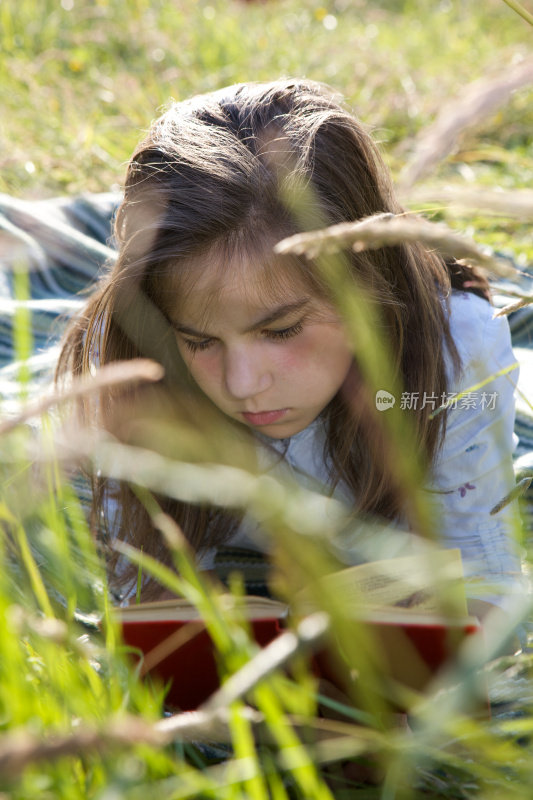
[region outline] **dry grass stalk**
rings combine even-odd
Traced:
[[[157,731],[156,727],[137,717],[125,716],[121,719],[109,721],[105,731],[86,726],[71,734],[49,736],[44,740],[25,730],[15,731],[3,735],[0,739],[0,774],[5,778],[14,779],[19,776],[30,766],[41,761],[52,762],[68,756],[82,756],[92,752],[107,753],[111,745],[131,746],[141,743],[163,746],[169,739],[163,734]]]
[[[298,653],[303,652],[316,645],[325,635],[329,627],[329,619],[324,612],[316,612],[300,622],[296,631],[286,631],[265,647],[237,673],[226,681],[202,706],[202,710],[211,711],[227,707],[234,701],[242,698],[255,686],[275,671],[281,668]],[[176,631],[145,657],[140,674],[143,676],[167,656],[192,638],[205,628],[204,622],[192,622]]]
[[[414,183],[429,173],[435,164],[454,150],[462,134],[492,114],[508,100],[514,91],[533,82],[533,58],[529,57],[520,63],[500,72],[498,77],[483,78],[467,86],[461,94],[443,106],[436,120],[421,136],[412,158],[405,168],[400,184],[403,191],[407,191]]]
[[[96,374],[73,380],[68,388],[53,392],[24,407],[19,413],[0,423],[0,435],[8,432],[29,419],[41,415],[54,406],[86,396],[112,386],[143,382],[155,382],[161,379],[164,374],[163,368],[155,362],[147,359],[135,359],[128,361],[118,362],[101,367]]]
[[[201,621],[191,621],[175,630],[161,642],[153,648],[144,656],[139,672],[140,678],[144,677],[167,657],[190,641],[205,629],[205,624]]]
[[[126,716],[109,722],[105,729],[96,729],[89,726],[79,728],[74,732],[41,740],[26,730],[0,737],[0,773],[12,779],[22,774],[26,768],[40,761],[51,761],[68,756],[77,756],[91,752],[107,752],[110,746],[121,747],[142,744],[160,747],[175,741],[232,741],[228,710],[229,703],[239,699],[276,670],[282,667],[299,652],[318,646],[327,630],[329,622],[326,614],[318,612],[302,620],[295,632],[287,632],[258,653],[228,681],[197,711],[179,713],[152,724],[138,717]],[[332,736],[348,736],[356,750],[361,750],[362,743],[356,729],[352,724],[320,719],[300,721],[293,717],[292,722],[295,730],[309,730],[310,725],[319,739],[328,739]],[[272,738],[261,713],[251,708],[244,708],[242,712],[251,724],[254,731],[263,742]],[[362,736],[365,744],[371,736]]]
[[[27,730],[13,731],[0,737],[0,773],[4,779],[14,780],[23,774],[25,770],[39,762],[51,763],[64,757],[84,757],[96,753],[108,754],[111,748],[119,749],[143,745],[154,747],[163,747],[173,742],[216,741],[232,743],[228,708],[209,712],[201,710],[180,713],[163,719],[153,724],[139,717],[127,715],[109,721],[103,730],[88,726],[78,727],[75,732],[52,736],[42,739]],[[352,724],[328,719],[299,720],[293,717],[286,717],[297,734],[306,735],[312,730],[318,746],[334,741],[347,744],[352,755],[367,751],[380,737],[370,730],[366,731]],[[249,722],[257,738],[263,742],[274,741],[261,713],[246,706],[240,713]],[[338,753],[335,759],[327,754],[321,755],[319,750],[315,753],[319,762],[335,760],[343,755]],[[205,769],[205,775],[216,774],[217,766]]]
[[[500,317],[509,315],[510,313],[527,306],[533,303],[533,296],[525,296],[527,297],[522,297],[517,301],[513,303],[509,304],[498,311],[495,315],[496,317]]]
[[[524,220],[533,219],[533,190],[493,191],[483,191],[459,188],[441,187],[422,189],[410,194],[408,200],[410,204],[431,202],[448,203],[455,207],[473,209],[483,212],[506,216]]]
[[[467,260],[476,264],[493,274],[503,277],[514,277],[518,271],[510,266],[507,261],[496,257],[489,248],[482,248],[472,240],[453,231],[442,223],[434,223],[412,216],[398,216],[381,214],[355,222],[342,223],[320,230],[295,235],[283,240],[276,245],[275,250],[279,253],[292,253],[312,258],[337,252],[343,248],[352,247],[356,252],[412,242],[421,242],[437,250],[444,256]]]
[[[492,294],[503,294],[510,297],[514,297],[520,299],[527,299],[529,295],[517,289],[513,289],[507,284],[500,284],[494,280],[491,284],[491,290]]]
[[[323,612],[317,612],[305,618],[298,625],[296,631],[285,631],[265,647],[241,669],[221,686],[202,707],[205,710],[214,710],[228,707],[232,703],[242,698],[258,684],[276,670],[282,668],[297,654],[316,647],[326,634],[329,628],[329,617]]]
[[[243,468],[219,463],[181,461],[161,455],[152,450],[118,443],[92,429],[72,432],[64,440],[54,441],[54,457],[60,462],[71,463],[73,459],[91,459],[95,470],[110,478],[127,481],[156,493],[188,503],[207,503],[221,507],[247,508],[254,517],[264,520],[278,513],[292,526],[297,522],[299,532],[312,537],[332,535],[338,525],[346,525],[346,508],[339,501],[296,484],[282,482],[271,475],[258,475]],[[134,555],[135,549],[116,539],[112,546],[126,555]]]

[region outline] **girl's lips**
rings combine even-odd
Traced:
[[[267,411],[256,413],[246,412],[242,412],[244,419],[249,423],[253,425],[259,426],[271,424],[279,420],[287,413],[288,409],[280,409],[278,410]]]

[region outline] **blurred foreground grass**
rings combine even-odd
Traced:
[[[349,724],[340,737],[304,748],[288,724],[287,713],[299,718],[308,734],[317,715],[313,686],[303,667],[295,684],[272,674],[249,694],[255,709],[265,719],[273,741],[269,747],[254,745],[254,722],[243,714],[241,697],[222,711],[218,722],[231,731],[235,758],[213,767],[210,753],[194,744],[202,735],[201,725],[177,735],[160,723],[163,690],[140,684],[126,662],[115,626],[109,622],[104,636],[82,625],[75,611],[109,618],[106,579],[77,501],[49,450],[51,436],[45,419],[39,440],[23,425],[0,439],[2,566],[0,570],[0,792],[15,800],[177,798],[357,798],[465,797],[530,799],[533,777],[531,700],[527,693],[516,714],[489,720],[470,716],[464,695],[452,686],[428,699],[412,717],[409,735],[378,708],[369,707],[366,728]],[[126,159],[157,108],[168,101],[237,81],[293,74],[324,80],[337,88],[384,143],[389,164],[397,175],[414,147],[414,138],[463,85],[517,63],[527,55],[532,30],[502,2],[373,2],[259,3],[112,1],[100,2],[6,0],[0,7],[2,58],[0,62],[0,189],[13,194],[38,197],[106,190],[119,184]],[[519,189],[531,184],[531,90],[524,89],[467,134],[458,150],[432,173],[438,186]],[[237,669],[255,652],[244,628],[218,608],[216,595],[207,593],[179,546],[175,553],[182,579],[166,576],[169,585],[194,599],[204,610],[230,671]],[[532,260],[530,225],[515,218],[444,211],[444,204],[426,204],[435,214],[475,233],[477,239]],[[356,755],[376,759],[386,779],[378,788],[356,786],[346,775],[324,781],[317,766]],[[297,538],[306,509],[292,515],[293,533],[278,559],[293,565],[304,552],[309,575],[328,557],[322,545]],[[31,348],[28,320],[20,313],[15,328],[18,356],[24,360]],[[528,656],[511,662],[511,669],[530,680]],[[475,675],[463,674],[463,690],[468,688]],[[41,456],[43,467],[37,474],[31,462]]]
[[[530,656],[493,661],[485,671],[483,653],[470,654],[458,670],[414,704],[407,732],[381,698],[373,694],[374,676],[368,670],[369,644],[362,629],[342,614],[343,597],[315,591],[319,607],[326,609],[344,659],[357,673],[355,706],[329,700],[329,707],[343,716],[324,720],[318,715],[317,683],[307,670],[307,658],[292,644],[292,679],[274,670],[280,655],[259,653],[243,622],[199,576],[178,531],[144,490],[142,495],[157,527],[173,550],[178,574],[130,549],[129,555],[174,592],[189,599],[200,609],[218,651],[221,670],[227,676],[242,670],[241,679],[228,684],[197,713],[162,718],[163,687],[138,681],[110,614],[106,579],[75,494],[64,479],[54,453],[65,459],[65,441],[53,442],[45,419],[40,434],[20,426],[0,440],[2,550],[0,576],[0,792],[14,800],[37,797],[52,800],[179,798],[277,799],[384,798],[529,798],[533,779]],[[292,589],[299,580],[312,581],[332,564],[331,537],[336,524],[321,525],[318,506],[302,495],[249,474],[245,487],[240,471],[222,467],[219,473],[229,505],[247,494],[251,513],[262,514],[275,543],[279,587]],[[87,439],[69,429],[67,452],[87,453],[108,474],[141,475],[152,489],[168,483],[169,461],[152,457],[144,464],[140,450]],[[503,681],[515,696],[509,712],[489,719],[479,704],[486,682]],[[175,493],[205,495],[213,465],[195,464],[189,481],[175,484]],[[384,780],[379,786],[366,786],[342,769],[342,764],[355,758]],[[388,548],[379,529],[367,528],[367,546]],[[321,618],[309,618],[307,642],[324,630]],[[494,631],[487,636],[489,652],[508,631]],[[527,684],[516,694],[515,678]],[[99,632],[93,624],[96,616],[103,621]],[[173,466],[187,470],[178,459]],[[528,613],[525,604],[517,615]]]

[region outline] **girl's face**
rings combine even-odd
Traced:
[[[347,375],[352,359],[342,323],[334,309],[326,302],[302,288],[292,287],[274,299],[261,298],[257,289],[257,273],[252,269],[228,270],[222,282],[209,272],[202,274],[186,295],[186,301],[172,316],[172,323],[177,332],[179,349],[192,376],[203,391],[219,409],[232,418],[276,439],[289,437],[304,429],[317,417],[339,390]]]

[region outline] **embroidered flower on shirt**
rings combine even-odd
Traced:
[[[476,486],[468,482],[458,488],[458,490],[460,493],[461,498],[464,498],[467,492],[467,490],[472,490],[476,489]]]

